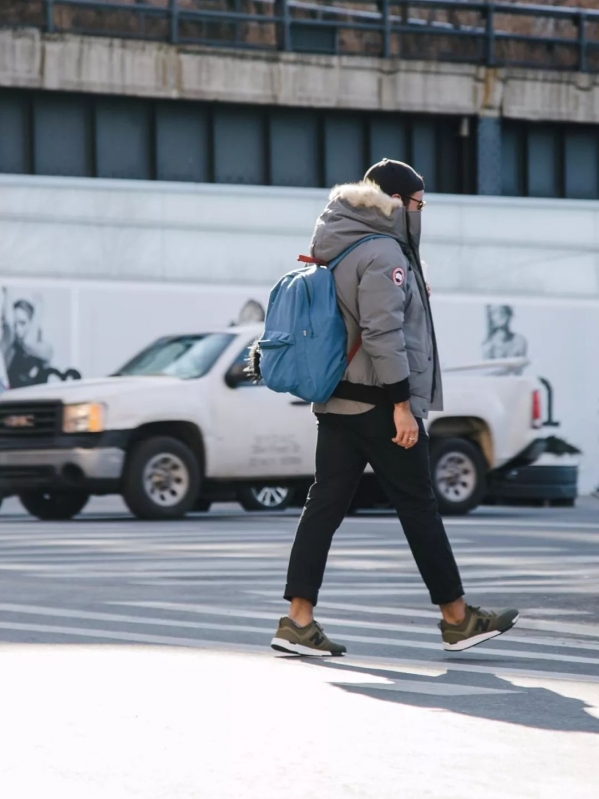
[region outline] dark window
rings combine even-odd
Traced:
[[[34,170],[36,174],[47,175],[80,176],[91,176],[93,172],[90,131],[91,133],[89,106],[86,98],[79,96],[40,94],[35,96],[33,105],[34,123]]]
[[[203,107],[188,103],[168,102],[170,103],[158,103],[156,110],[156,176],[158,180],[204,182],[209,181],[208,160],[209,145],[207,117],[206,111]]]
[[[113,178],[310,187],[328,186],[361,179],[368,166],[386,157],[411,163],[425,178],[427,191],[466,193],[472,191],[475,165],[474,138],[469,136],[467,120],[456,117],[328,110],[268,108],[230,104],[146,99],[4,89],[0,93],[0,172]],[[526,181],[526,152],[521,163],[519,146],[510,148],[510,132],[504,143],[504,189]],[[551,159],[550,141],[546,154],[530,165],[530,183],[543,193],[542,179],[548,181],[552,192],[564,190],[558,158],[555,175],[543,176],[543,160]],[[568,185],[581,196],[592,196],[596,188],[582,186],[576,176],[576,159],[570,159]],[[564,140],[561,127],[557,141]]]
[[[567,198],[584,199],[596,199],[599,195],[599,170],[597,134],[589,130],[575,130],[571,129],[566,132],[565,149],[565,194]]]
[[[528,195],[535,197],[559,197],[562,193],[561,180],[562,168],[560,155],[561,145],[560,131],[554,127],[534,126],[529,129],[527,145],[527,161],[528,171],[527,175]]]
[[[362,179],[365,171],[364,160],[364,129],[363,118],[358,116],[339,114],[341,115],[326,115],[325,120],[325,185],[330,186],[347,182],[354,182]]]
[[[523,130],[517,125],[508,125],[504,124],[502,134],[501,159],[502,189],[502,194],[508,196],[521,196],[525,195],[524,176],[524,144]]]
[[[272,112],[270,123],[270,157],[271,181],[272,185],[289,186],[314,187],[322,185],[320,177],[320,155],[318,123],[318,114],[309,110],[295,110],[283,111],[277,110]]]
[[[402,161],[408,161],[407,134],[407,125],[404,119],[394,115],[387,117],[374,117],[370,119],[370,139],[369,166],[385,158]]]
[[[443,119],[440,124],[437,133],[438,140],[437,155],[437,170],[438,182],[436,190],[445,193],[459,193],[463,190],[462,185],[463,155],[462,151],[463,139],[460,135],[459,125],[457,121]],[[426,178],[426,188],[432,191]]]
[[[258,109],[216,108],[214,115],[214,181],[219,183],[251,184],[258,185],[266,183],[266,163],[265,124],[262,112]]]
[[[427,191],[432,192],[438,191],[437,170],[437,158],[436,133],[434,120],[430,119],[415,121],[412,127],[412,165],[419,174],[423,175]]]
[[[22,174],[31,172],[30,155],[29,114],[29,97],[26,93],[7,92],[0,94],[0,172],[14,174]]]
[[[255,382],[251,375],[246,371],[248,367],[248,360],[251,348],[254,343],[253,339],[241,351],[237,356],[229,368],[225,377],[225,382],[232,388],[250,386],[248,387],[265,386],[262,380]]]
[[[96,153],[97,165],[96,172],[98,177],[134,179],[149,179],[153,177],[151,145],[151,105],[144,101],[131,98],[98,99],[96,106]]]

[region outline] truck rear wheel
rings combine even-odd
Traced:
[[[129,509],[137,518],[147,520],[176,519],[184,517],[196,504],[200,486],[200,472],[198,463],[193,452],[179,440],[168,436],[157,436],[142,440],[135,444],[128,458],[124,476],[123,497]]]
[[[282,510],[288,507],[292,498],[292,491],[289,487],[266,485],[256,485],[258,486],[242,487],[238,491],[238,500],[242,506],[247,511],[267,511]]]
[[[18,495],[21,503],[27,512],[41,520],[48,521],[63,521],[70,520],[81,512],[89,500],[89,495],[78,491],[42,490],[24,492]]]
[[[480,504],[484,496],[486,488],[486,462],[480,449],[471,441],[461,438],[438,438],[431,441],[431,469],[433,485],[441,514],[446,515],[464,515]]]

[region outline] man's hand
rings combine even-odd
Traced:
[[[391,440],[395,443],[407,449],[412,447],[418,442],[419,432],[419,428],[416,420],[411,411],[409,400],[395,405],[393,414],[396,431],[396,436]]]

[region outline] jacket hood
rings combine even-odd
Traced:
[[[311,252],[314,257],[327,263],[357,241],[369,235],[382,234],[390,236],[405,244],[412,243],[418,246],[420,235],[420,213],[406,211],[400,198],[391,197],[383,192],[377,185],[369,181],[362,181],[357,183],[341,185],[334,188],[329,197],[329,203],[317,221],[311,244]]]

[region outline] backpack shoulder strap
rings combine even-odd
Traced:
[[[356,248],[360,245],[370,240],[381,238],[391,238],[401,244],[398,240],[391,236],[383,234],[372,234],[355,242],[329,263],[328,268],[332,270],[348,255]],[[349,366],[362,346],[362,339],[361,332],[347,356],[347,362]]]
[[[328,269],[332,270],[348,255],[355,249],[362,244],[368,241],[381,238],[390,238],[397,241],[394,237],[384,234],[372,234],[356,241],[341,253],[328,264]]]

